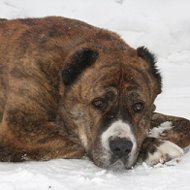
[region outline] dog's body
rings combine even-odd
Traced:
[[[130,47],[114,33],[94,27],[85,23],[75,20],[58,17],[49,17],[41,19],[21,19],[9,21],[5,19],[0,19],[0,161],[47,160],[57,158],[81,158],[87,155],[100,167],[120,167],[129,168],[134,165],[138,157],[152,164],[158,163],[162,157],[164,161],[180,156],[183,152],[178,146],[182,148],[190,144],[190,122],[186,119],[161,115],[154,112],[154,100],[161,91],[161,77],[155,66],[154,56],[145,48],[141,47],[136,50]],[[164,131],[158,138],[148,137],[149,129],[156,127],[166,121],[171,121],[174,127]]]

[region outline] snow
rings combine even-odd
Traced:
[[[157,111],[169,114],[186,117],[190,119],[190,74],[190,43],[189,39],[190,29],[190,14],[189,10],[190,4],[190,0],[167,0],[163,1],[157,0],[84,0],[24,0],[0,0],[0,17],[8,18],[27,17],[32,17],[52,15],[58,15],[80,19],[94,25],[112,30],[118,33],[133,47],[145,45],[157,55],[158,59],[158,65],[161,71],[163,78],[163,92],[156,101]],[[54,160],[46,162],[29,162],[16,164],[12,163],[0,163],[0,189],[11,190],[46,190],[50,189],[55,190],[84,190],[103,189],[116,190],[132,189],[139,190],[190,190],[190,184],[189,180],[190,170],[190,150],[187,148],[183,157],[178,161],[172,161],[164,165],[160,164],[153,168],[149,167],[145,164],[139,165],[131,170],[114,172],[109,170],[105,170],[97,167],[88,160]]]

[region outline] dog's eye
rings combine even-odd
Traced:
[[[144,104],[141,102],[137,102],[139,103],[135,103],[132,107],[133,111],[137,113],[139,113],[143,111],[144,109]]]
[[[103,98],[97,98],[92,101],[92,105],[97,109],[103,111],[104,111],[107,106],[107,103],[105,99]]]

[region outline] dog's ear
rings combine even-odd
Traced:
[[[137,55],[146,61],[149,65],[150,70],[153,75],[156,79],[158,84],[159,92],[160,94],[161,92],[162,84],[162,80],[159,70],[157,68],[156,63],[156,59],[155,55],[150,52],[146,47],[140,47],[138,48],[137,49]]]
[[[61,75],[62,81],[66,87],[72,84],[82,72],[93,64],[97,60],[98,56],[98,52],[94,50],[86,48],[82,48],[78,50],[71,55],[70,55],[66,61],[64,69],[63,68]]]

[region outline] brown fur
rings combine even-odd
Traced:
[[[55,158],[80,158],[87,154],[94,160],[96,164],[101,166],[97,157],[97,152],[92,150],[97,149],[99,134],[103,129],[99,127],[103,116],[110,112],[111,108],[117,109],[123,109],[129,105],[138,98],[134,92],[141,92],[141,97],[146,103],[146,109],[144,114],[135,115],[129,110],[129,120],[135,126],[140,126],[135,135],[139,144],[139,149],[149,130],[154,106],[153,101],[160,92],[160,87],[152,72],[147,60],[137,54],[136,50],[128,46],[119,36],[112,32],[100,29],[79,21],[58,17],[48,17],[41,19],[34,19],[0,20],[0,161],[7,161],[40,160],[47,160]],[[73,84],[69,86],[64,85],[62,81],[61,72],[65,67],[70,65],[72,61],[71,57],[79,50],[83,51],[86,48],[99,53],[95,64],[91,66],[77,78]],[[175,118],[176,129],[166,134],[164,138],[170,139],[176,143],[183,147],[190,144],[189,121]],[[95,110],[91,105],[92,100],[97,97],[104,96],[111,91],[113,96],[110,99],[108,108],[103,112]],[[153,115],[153,123],[159,124],[161,122],[168,120],[167,116],[160,120],[159,115]],[[129,95],[129,100],[124,98]],[[178,131],[180,135],[179,140]]]

